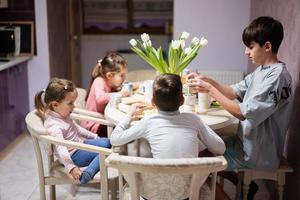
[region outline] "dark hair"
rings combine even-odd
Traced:
[[[105,75],[109,72],[120,72],[123,68],[127,68],[127,63],[125,59],[120,55],[116,52],[108,52],[102,60],[98,60],[97,64],[95,66],[92,71],[91,76],[91,80],[88,88],[87,93],[85,100],[87,100],[93,81],[99,76],[105,78]]]
[[[44,119],[46,114],[49,109],[53,110],[51,103],[55,101],[60,102],[66,97],[67,93],[72,92],[77,92],[75,84],[71,81],[64,79],[56,78],[52,78],[49,83],[46,89],[41,91],[37,92],[35,96],[35,107],[37,111],[37,114]]]
[[[277,53],[284,36],[284,32],[282,24],[277,20],[271,17],[266,16],[262,16],[262,17],[257,18],[250,23],[244,30],[242,36],[243,41],[246,46],[248,47],[250,46],[252,42],[254,42],[258,43],[261,47],[268,41],[272,44],[272,51],[273,53]]]
[[[178,110],[183,101],[182,88],[182,84],[180,76],[174,74],[170,74],[166,74],[158,75],[155,79],[153,85],[153,100],[159,110],[166,111],[174,111]]]

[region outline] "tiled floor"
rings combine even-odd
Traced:
[[[8,148],[5,152],[1,152],[0,157],[0,200],[39,200],[39,186],[38,179],[36,162],[33,149],[32,142],[29,135],[23,134],[15,143]],[[99,190],[96,185],[80,186],[77,193],[75,197],[72,197],[69,192],[70,192],[70,188],[67,184],[63,186],[57,186],[57,200],[100,200],[100,195]],[[261,200],[265,200],[269,198],[268,194],[265,189],[264,185],[260,182],[258,182],[260,189],[256,195],[256,199]],[[233,200],[235,193],[235,187],[230,183],[225,181],[225,190]]]

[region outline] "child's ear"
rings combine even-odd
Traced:
[[[108,79],[108,80],[112,78],[113,77],[113,73],[111,72],[107,72],[105,75],[106,79]]]
[[[53,109],[57,107],[59,104],[57,101],[55,101],[51,103],[51,105]]]
[[[266,51],[272,51],[272,44],[268,41],[265,43],[265,47]]]
[[[152,97],[151,102],[152,106],[154,106],[155,108],[156,105],[153,98]]]

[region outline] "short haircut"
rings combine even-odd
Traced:
[[[155,79],[153,85],[153,100],[158,109],[164,111],[174,111],[178,110],[183,100],[182,91],[182,84],[180,76],[174,74],[170,74],[166,74],[158,75]]]
[[[244,30],[242,36],[242,37],[244,44],[248,47],[250,46],[252,42],[255,42],[262,46],[268,41],[272,44],[272,51],[273,53],[277,53],[284,36],[284,32],[282,24],[277,20],[271,17],[267,16],[263,16],[253,20]]]

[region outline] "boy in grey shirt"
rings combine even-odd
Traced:
[[[283,28],[280,22],[270,17],[259,17],[252,22],[249,26],[244,29],[243,36],[243,41],[246,46],[245,53],[253,63],[259,65],[255,71],[246,76],[244,80],[234,85],[230,86],[223,85],[210,78],[195,74],[188,75],[188,85],[201,92],[206,92],[220,103],[223,107],[240,120],[238,131],[236,136],[225,141],[227,149],[224,155],[228,162],[228,170],[243,168],[250,168],[273,171],[278,168],[283,151],[284,142],[292,107],[292,101],[291,86],[292,82],[291,77],[283,62],[279,61],[277,57],[277,53],[283,37]],[[239,99],[239,104],[232,100]]]
[[[238,130],[236,136],[226,139],[226,151],[224,155],[228,163],[228,170],[243,168],[249,168],[273,171],[278,168],[282,156],[284,143],[292,108],[292,101],[293,101],[291,88],[292,80],[290,75],[286,68],[284,63],[278,60],[277,55],[278,50],[283,38],[283,27],[281,23],[271,17],[259,17],[251,22],[251,24],[244,29],[242,38],[246,46],[245,53],[253,63],[259,65],[256,70],[248,75],[240,82],[234,85],[230,86],[223,85],[210,78],[199,75],[193,73],[188,76],[188,85],[200,92],[206,92],[215,99],[228,111],[240,120]],[[236,103],[235,99],[240,101]]]
[[[151,151],[154,158],[182,158],[197,157],[199,152],[207,148],[211,152],[217,154],[223,154],[225,150],[225,145],[222,139],[212,130],[206,125],[204,125],[200,118],[196,115],[191,113],[180,113],[178,109],[183,104],[182,85],[180,77],[178,75],[170,74],[164,74],[156,77],[156,78],[153,84],[153,98],[152,103],[158,108],[158,113],[153,115],[144,117],[138,124],[129,128],[132,117],[138,109],[138,104],[133,105],[130,111],[125,119],[118,123],[111,135],[110,140],[112,145],[116,146],[124,144],[139,138],[144,138],[149,142]]]

